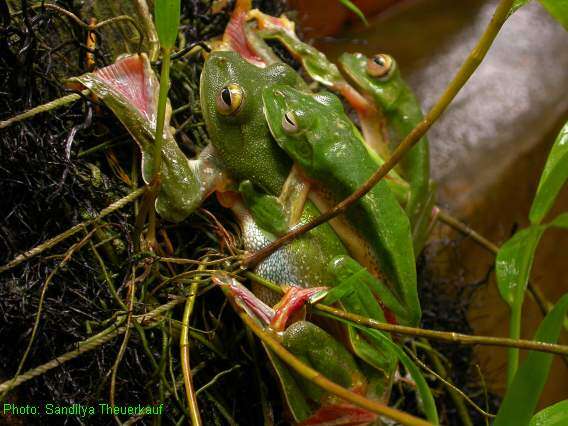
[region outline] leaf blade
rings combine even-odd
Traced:
[[[568,400],[564,400],[545,408],[533,416],[528,426],[560,426],[568,424]]]
[[[564,124],[552,147],[541,176],[536,194],[529,215],[531,223],[536,224],[541,222],[552,206],[558,193],[565,183],[568,178],[568,122]],[[566,18],[568,21],[568,0],[566,0]]]
[[[173,49],[177,37],[179,21],[180,21],[180,0],[155,0],[154,13],[155,24],[161,48],[164,49]]]
[[[523,229],[515,234],[515,235],[502,245],[497,255],[496,262],[496,271],[498,288],[502,298],[513,309],[517,303],[522,303],[523,296],[528,282],[536,248],[544,231],[545,227],[537,225]]]
[[[555,19],[568,31],[568,0],[540,0],[540,1],[544,8],[548,11],[551,16]]]
[[[548,376],[552,359],[552,354],[541,352],[531,351],[515,375],[513,382],[503,400],[493,426],[500,426],[513,425],[520,426],[529,425],[531,417],[537,405],[539,398]],[[534,340],[550,343],[556,343],[559,337],[565,315],[568,310],[568,294],[564,294],[544,319],[536,332]]]
[[[363,23],[367,26],[369,25],[367,20],[364,14],[354,3],[349,0],[339,0],[341,4],[359,17]]]

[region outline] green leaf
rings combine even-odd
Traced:
[[[568,121],[562,129],[556,139],[549,154],[548,158],[541,176],[539,184],[531,209],[529,216],[531,223],[535,224],[541,222],[551,208],[558,193],[565,183],[568,178]],[[568,0],[556,0],[560,3],[564,3],[566,8],[565,13],[565,19],[568,19]]]
[[[568,0],[540,0],[541,3],[546,10],[568,31]]]
[[[426,381],[419,368],[400,346],[395,343],[388,337],[379,331],[362,326],[348,321],[339,320],[343,322],[350,323],[353,327],[358,329],[375,341],[389,348],[398,358],[415,382],[421,402],[421,407],[428,420],[435,425],[439,424],[439,420],[435,403],[431,390]]]
[[[568,229],[568,212],[561,214],[555,218],[551,223],[550,221],[550,226],[558,227],[561,228]]]
[[[368,22],[364,14],[354,3],[349,0],[339,0],[342,5],[354,13],[361,19],[364,24],[368,26]]]
[[[161,47],[163,49],[173,49],[177,37],[179,21],[180,21],[180,0],[155,0],[154,9],[154,15],[156,28]]]
[[[529,3],[530,0],[514,0],[513,5],[512,3],[511,9],[509,13],[510,16],[512,14],[522,7]]]
[[[534,225],[518,232],[501,247],[497,255],[496,262],[496,271],[498,288],[502,298],[512,309],[518,304],[522,304],[525,290],[528,282],[536,248],[546,227],[538,225]]]
[[[568,424],[568,400],[563,400],[551,406],[547,407],[534,415],[530,421],[529,426],[562,426]]]
[[[528,426],[535,409],[548,376],[553,355],[549,353],[531,351],[515,375],[513,381],[504,398],[493,426],[506,426],[510,425],[521,426]],[[541,323],[536,333],[534,340],[549,343],[556,343],[562,327],[563,320],[568,309],[568,294],[565,294],[548,314]]]

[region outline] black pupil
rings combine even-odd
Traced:
[[[285,113],[284,117],[285,119],[290,125],[295,126],[295,124],[291,118],[290,119],[288,113]]]
[[[231,106],[231,93],[229,89],[227,88],[223,88],[221,94],[221,96],[225,104],[226,104],[229,106]]]
[[[386,66],[385,65],[385,61],[383,57],[381,56],[377,56],[374,58],[374,62],[378,65],[382,67]]]

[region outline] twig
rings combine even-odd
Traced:
[[[87,88],[79,93],[73,93],[54,100],[44,104],[40,105],[29,110],[0,122],[0,129],[5,128],[13,124],[30,118],[38,114],[52,110],[66,105],[74,102],[78,100],[83,96],[87,96],[90,92]]]
[[[501,0],[490,22],[476,45],[470,53],[440,98],[424,118],[405,138],[392,154],[392,155],[367,181],[352,194],[335,206],[308,223],[299,227],[288,233],[244,259],[243,265],[249,268],[257,265],[262,260],[286,243],[344,212],[368,192],[381,180],[422,137],[441,115],[480,64],[508,16],[513,0]]]
[[[193,281],[190,287],[190,291],[186,303],[181,324],[182,328],[180,336],[180,350],[182,369],[186,395],[191,422],[192,426],[199,426],[202,424],[197,399],[197,394],[194,389],[192,381],[191,372],[189,352],[189,324],[195,303],[199,286],[199,279],[197,276]],[[198,267],[198,271],[204,269],[205,265],[203,264]]]
[[[383,323],[369,318],[354,314],[319,303],[312,305],[317,314],[318,310],[323,315],[331,317],[337,317],[362,325],[382,331],[391,333],[416,337],[420,337],[453,343],[458,343],[466,345],[482,345],[517,348],[551,353],[559,355],[568,355],[568,346],[520,339],[501,338],[489,336],[477,336],[469,335],[453,332],[445,332],[411,327],[387,323]],[[283,291],[279,286],[253,273],[247,272],[245,275],[256,282],[267,287],[277,292],[282,293]]]
[[[92,225],[106,216],[122,208],[126,205],[133,201],[145,192],[146,188],[144,187],[135,190],[126,196],[115,202],[100,212],[99,215],[92,219],[78,224],[58,235],[35,247],[28,251],[17,256],[11,261],[4,265],[0,266],[0,273],[4,272],[16,266],[25,261],[30,259],[46,250],[51,248],[75,234],[89,225]]]

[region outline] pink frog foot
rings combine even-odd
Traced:
[[[315,303],[325,297],[328,291],[327,287],[302,288],[297,286],[290,286],[285,289],[286,292],[280,301],[274,306],[275,314],[269,326],[276,331],[281,331],[285,330],[289,320],[298,314],[304,307],[306,303]]]
[[[297,425],[299,426],[361,426],[368,425],[377,419],[377,415],[362,408],[346,403],[341,402],[335,404],[325,405],[319,408],[312,416]]]
[[[213,276],[213,282],[218,285],[224,288],[226,292],[247,314],[258,321],[264,326],[268,326],[275,331],[280,332],[285,330],[290,319],[300,311],[306,303],[314,303],[325,297],[328,289],[325,287],[303,288],[295,286],[290,286],[286,288],[286,292],[280,302],[276,304],[273,308],[267,305],[247,288],[235,279],[227,275],[221,274]]]

